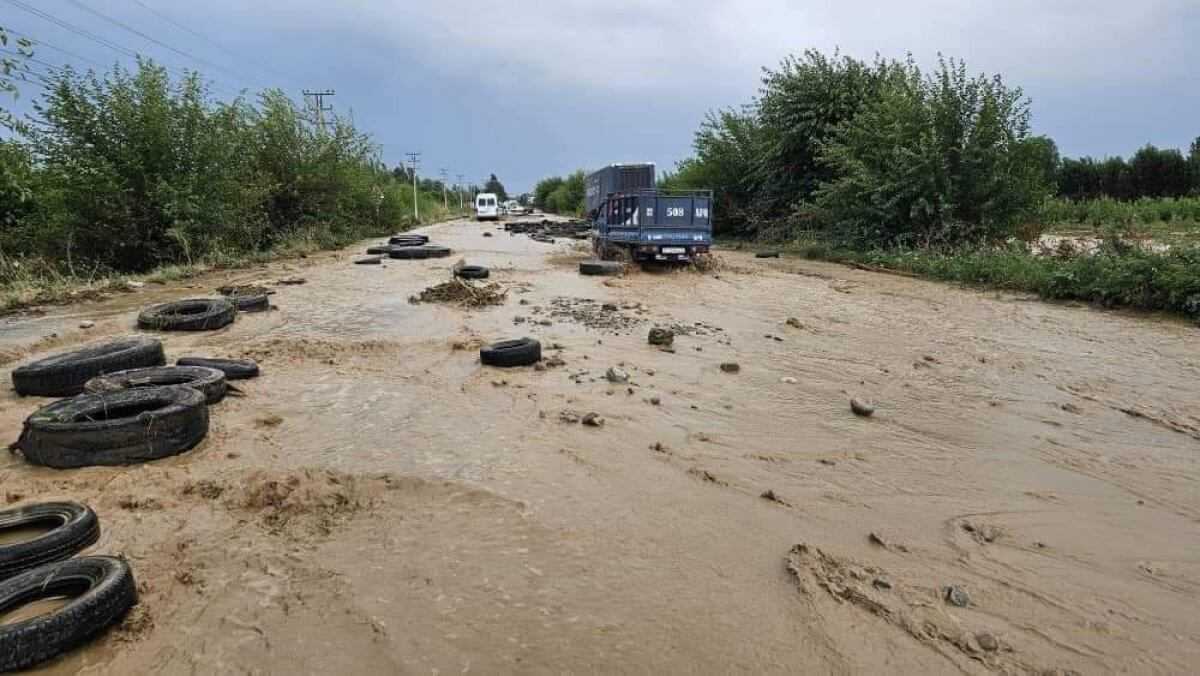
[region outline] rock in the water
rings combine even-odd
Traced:
[[[603,303],[600,310],[607,312],[614,312],[618,310],[618,306],[613,303]]]
[[[981,649],[987,652],[995,652],[999,650],[1000,645],[996,636],[988,632],[980,632],[975,635],[976,641]]]
[[[622,369],[614,367],[610,367],[606,372],[605,377],[609,382],[619,384],[627,383],[629,380],[629,374]]]
[[[789,317],[786,321],[787,325],[794,328],[803,328],[803,325],[798,318],[794,317]]]
[[[944,589],[944,597],[947,603],[957,607],[967,607],[970,603],[970,598],[968,593],[963,589],[957,586],[949,586]]]
[[[650,345],[665,346],[669,346],[673,344],[674,334],[671,330],[656,327],[649,330],[648,341]]]
[[[736,373],[740,372],[740,365],[735,362],[726,362],[720,365],[721,372],[730,373]]]
[[[599,427],[603,426],[605,422],[604,418],[593,412],[583,415],[582,422],[583,425],[593,427]]]
[[[95,322],[90,320],[85,320],[80,322],[79,328],[84,329],[89,329],[95,327]]]
[[[573,424],[580,422],[580,416],[572,411],[562,411],[559,415],[559,420],[564,423]]]
[[[857,398],[852,398],[850,402],[850,406],[853,413],[862,417],[869,417],[873,415],[875,411],[875,407],[871,404]]]
[[[797,384],[798,380],[793,377],[782,377],[780,380],[781,383],[786,384]]]
[[[661,401],[660,397],[656,396],[654,396],[649,399],[649,401],[651,404],[656,406],[660,405]]]
[[[887,579],[882,577],[878,577],[873,580],[872,584],[876,588],[882,590],[889,590],[893,588],[892,583]]]

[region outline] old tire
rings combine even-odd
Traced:
[[[99,376],[88,381],[85,385],[85,392],[92,394],[100,394],[135,388],[158,387],[169,385],[184,385],[201,391],[205,396],[206,402],[211,405],[219,402],[225,397],[227,390],[226,376],[224,372],[210,367],[176,365],[127,370]]]
[[[755,258],[763,259],[770,258],[780,258],[781,254],[777,251],[764,251],[762,252],[758,252],[754,254]]]
[[[429,236],[417,233],[403,233],[392,236],[389,240],[389,244],[394,244],[405,241],[416,241],[419,245],[423,245],[429,242]]]
[[[119,621],[137,601],[136,583],[129,565],[122,559],[105,556],[79,558],[48,564],[28,571],[0,583],[0,615],[40,599],[65,596],[71,600],[59,609],[16,623],[0,625],[0,672],[26,669],[65,653],[79,646]]]
[[[580,274],[592,276],[599,275],[619,275],[623,270],[623,265],[619,262],[599,260],[580,261],[579,268]]]
[[[270,303],[269,296],[264,293],[259,294],[229,296],[228,300],[233,303],[239,312],[262,312],[270,309]]]
[[[391,245],[382,245],[380,246],[372,246],[367,248],[366,253],[368,255],[385,255],[389,254],[391,249]]]
[[[427,245],[422,247],[421,247],[425,252],[427,257],[432,258],[441,258],[450,256],[452,254],[452,250],[448,247],[432,245]]]
[[[368,256],[357,259],[354,262],[355,265],[380,265],[382,261],[382,257],[377,255],[372,256]]]
[[[232,323],[236,317],[237,309],[233,302],[225,297],[218,299],[190,299],[154,306],[142,311],[138,318],[139,328],[166,331],[198,331],[219,329]]]
[[[199,443],[208,432],[209,415],[204,396],[199,390],[185,386],[138,388],[102,394],[86,394],[58,401],[40,409],[27,418],[17,446],[30,463],[60,469],[99,465],[126,465],[154,460],[185,452]]]
[[[503,341],[491,344],[480,349],[480,361],[485,365],[501,367],[510,367],[530,365],[541,360],[541,345],[537,340],[530,338],[522,338],[520,339]]]
[[[425,259],[429,257],[423,246],[403,247],[396,246],[391,249],[389,256],[394,259],[410,260],[417,259]]]
[[[490,276],[490,272],[487,267],[478,265],[463,265],[454,270],[455,276],[467,279],[486,279]]]
[[[0,581],[32,568],[45,564],[70,558],[98,540],[100,533],[99,521],[94,511],[85,505],[72,502],[52,502],[31,505],[0,511],[0,532],[33,526],[51,526],[51,529],[31,539],[0,546]]]
[[[175,362],[179,366],[192,366],[212,368],[223,372],[228,380],[236,380],[254,378],[261,374],[258,364],[254,360],[246,359],[228,359],[193,357],[181,357]]]
[[[106,373],[134,368],[164,365],[165,358],[161,341],[143,336],[131,336],[106,343],[48,357],[12,370],[12,379],[16,392],[23,396],[61,397],[74,395],[82,392],[86,382],[96,376]]]

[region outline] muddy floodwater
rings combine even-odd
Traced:
[[[120,294],[106,301],[0,320],[0,428],[7,444],[42,400],[18,398],[7,385],[12,367],[93,340],[133,333],[137,309],[164,300],[209,295],[216,286],[304,277],[305,285],[274,285],[274,312],[241,315],[228,329],[202,334],[162,334],[168,354],[256,358],[264,375],[238,384],[245,394],[213,406],[210,436],[189,454],[140,466],[59,471],[29,466],[17,453],[0,456],[0,503],[77,499],[97,509],[103,535],[87,552],[125,555],[138,579],[141,603],[117,630],[41,669],[47,674],[368,673],[1193,673],[1200,658],[1200,363],[1196,327],[1168,319],[1112,313],[790,259],[764,260],[729,251],[711,272],[634,272],[622,278],[579,277],[574,242],[539,243],[489,225],[455,221],[423,230],[456,253],[450,258],[352,265],[364,247]],[[474,310],[407,300],[446,278],[458,258],[485,265],[508,291],[504,305]],[[479,344],[523,335],[541,340],[547,364],[504,371],[479,365]],[[646,344],[655,325],[677,330],[672,353]],[[875,404],[872,418],[851,413],[852,396]],[[628,383],[605,379],[610,366],[628,374]],[[604,418],[599,428],[577,422],[587,412]]]

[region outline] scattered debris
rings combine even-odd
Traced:
[[[772,490],[768,489],[759,496],[766,500],[786,506],[791,506],[791,504],[782,499]]]
[[[642,318],[624,313],[620,311],[604,310],[603,305],[591,299],[582,298],[559,297],[552,300],[547,311],[551,318],[579,323],[590,328],[616,333],[626,331],[644,322]]]
[[[892,583],[887,578],[881,577],[877,577],[872,581],[872,585],[877,589],[884,590],[891,590],[893,587]]]
[[[277,280],[276,284],[283,285],[302,285],[307,283],[306,279],[302,277],[292,277],[290,278],[285,278]]]
[[[661,404],[661,400],[659,396],[653,396],[649,399],[649,403],[655,406],[657,406]]]
[[[963,522],[962,526],[963,530],[971,534],[974,539],[981,544],[991,543],[1003,535],[1003,531],[998,527],[987,524],[978,525],[968,522]]]
[[[81,329],[90,329],[95,326],[95,322],[91,320],[85,320],[80,322],[79,327]]]
[[[657,327],[649,329],[648,340],[649,344],[657,346],[672,346],[675,335],[673,331],[664,328]]]
[[[1065,403],[1060,406],[1063,411],[1077,415],[1082,413],[1082,410],[1077,406],[1071,403]]]
[[[797,317],[789,317],[785,322],[788,326],[799,329],[803,329],[804,326]]]
[[[419,294],[409,298],[409,302],[413,304],[426,303],[445,303],[474,308],[503,304],[507,296],[507,290],[497,283],[478,284],[459,278],[455,278],[448,281],[425,289]]]
[[[988,632],[980,632],[975,635],[975,639],[981,649],[987,652],[995,652],[999,650],[1000,646],[999,640],[992,634]]]
[[[727,483],[718,479],[708,471],[694,467],[688,470],[688,473],[706,482],[724,486],[728,484]]]
[[[740,372],[740,365],[735,362],[725,362],[720,365],[720,370],[726,373],[736,373]]]
[[[789,377],[785,376],[780,379],[780,382],[784,384],[798,384],[798,379],[793,377]]]
[[[609,382],[617,384],[623,384],[629,382],[629,374],[620,368],[610,367],[606,372],[605,377]]]
[[[560,422],[571,424],[576,424],[580,422],[581,418],[579,414],[572,411],[565,410],[559,413],[559,418]]]
[[[861,417],[871,417],[875,411],[875,407],[871,404],[857,398],[852,398],[850,402],[850,406],[853,413]]]
[[[581,421],[583,425],[593,427],[602,427],[605,423],[605,419],[596,413],[592,412],[583,416]]]
[[[948,586],[944,588],[944,600],[951,605],[962,608],[969,606],[971,601],[969,595],[963,588],[956,586]]]

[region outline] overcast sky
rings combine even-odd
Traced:
[[[667,169],[690,152],[691,136],[707,110],[750,102],[762,68],[811,46],[869,59],[876,53],[895,58],[910,52],[925,66],[939,53],[966,59],[970,71],[1002,74],[1033,98],[1035,132],[1051,135],[1066,155],[1127,155],[1145,143],[1184,148],[1200,131],[1200,0],[602,0],[512,0],[502,4],[453,0],[17,0],[63,22],[172,66],[198,68],[216,82],[219,93],[277,85],[297,97],[304,88],[337,90],[330,103],[376,137],[389,164],[400,162],[407,151],[422,151],[422,174],[432,175],[441,167],[475,182],[494,171],[512,192],[527,190],[542,176],[619,161],[652,161]],[[127,56],[1,0],[0,23],[74,53],[74,57],[42,45],[36,57],[49,63],[129,61]],[[182,56],[82,9],[81,4],[187,54]]]

